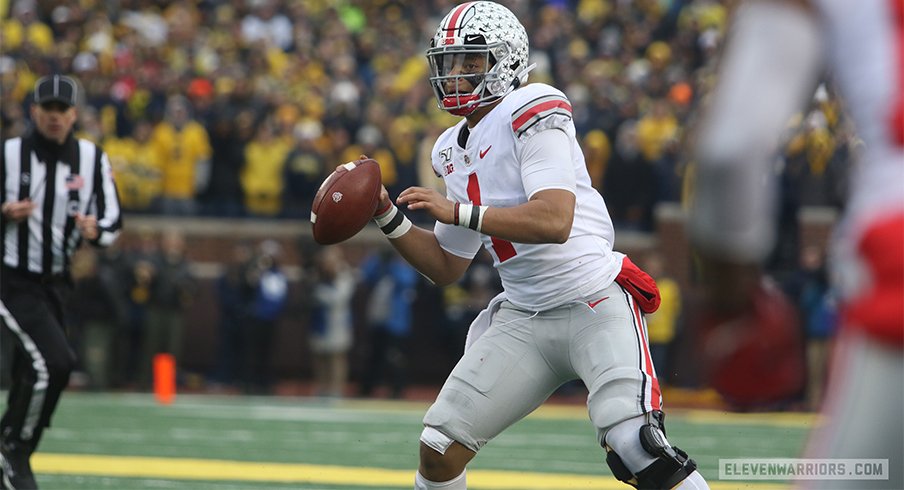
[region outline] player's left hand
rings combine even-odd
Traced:
[[[453,224],[453,219],[454,203],[438,192],[433,189],[421,187],[411,187],[401,192],[397,199],[398,205],[407,205],[408,208],[413,210],[422,209],[427,211],[433,218],[445,224]]]
[[[99,234],[96,217],[91,215],[84,215],[80,213],[75,216],[76,225],[82,237],[88,240],[94,240],[98,238]]]

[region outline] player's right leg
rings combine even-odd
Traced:
[[[631,296],[616,283],[597,295],[608,299],[591,309],[577,310],[574,320],[573,353],[575,368],[589,389],[588,403],[591,419],[598,431],[599,442],[607,453],[607,463],[617,479],[639,489],[709,489],[708,485],[697,470],[695,462],[679,448],[671,445],[666,438],[659,385],[649,352],[644,317]]]
[[[657,489],[708,490],[709,486],[696,469],[696,464],[686,453],[676,446],[672,446],[665,437],[663,413],[659,411],[653,411],[621,422],[608,430],[605,436],[604,445],[607,451],[607,463],[617,479],[639,489]]]
[[[415,486],[415,490],[466,490],[465,466],[488,441],[541,405],[560,385],[574,376],[562,362],[561,370],[555,368],[556,360],[542,337],[550,335],[549,321],[568,320],[569,308],[561,308],[537,314],[517,309],[505,302],[493,317],[491,326],[466,352],[447,379],[436,400],[424,417],[425,428],[421,435],[420,464]]]

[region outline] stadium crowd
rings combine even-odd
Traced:
[[[437,109],[426,79],[425,46],[440,16],[453,5],[449,0],[415,2],[384,0],[360,2],[261,0],[232,1],[86,0],[79,2],[12,0],[4,11],[0,64],[4,139],[24,131],[34,79],[52,72],[74,73],[86,89],[78,127],[81,135],[100,142],[113,160],[124,207],[129,211],[184,215],[306,217],[316,187],[336,165],[365,153],[380,161],[386,186],[394,193],[412,184],[437,185],[426,157],[434,135],[449,125],[451,116]],[[508,3],[532,34],[531,59],[538,64],[531,77],[563,88],[570,99],[594,184],[603,192],[617,228],[651,230],[655,203],[679,200],[691,168],[682,151],[699,92],[713,80],[711,62],[727,26],[724,0],[515,0]],[[787,185],[805,188],[803,205],[837,203],[840,173],[851,145],[851,133],[837,115],[837,104],[824,89],[813,110],[788,128],[796,134],[788,148]]]
[[[77,128],[79,135],[101,143],[111,159],[124,208],[132,213],[229,217],[306,218],[317,187],[336,165],[366,153],[380,163],[385,185],[393,196],[410,185],[439,186],[430,166],[429,151],[436,136],[456,119],[435,107],[423,51],[442,15],[452,7],[454,0],[374,0],[363,2],[326,0],[117,0],[0,0],[0,108],[3,140],[24,132],[35,79],[51,73],[72,73],[85,88]],[[532,81],[547,81],[562,89],[569,97],[593,184],[603,194],[617,230],[652,231],[657,203],[682,200],[693,184],[693,164],[684,153],[702,93],[713,83],[713,63],[727,27],[727,0],[503,0],[524,23],[531,37]],[[827,80],[819,89],[810,110],[789,123],[787,152],[775,165],[782,182],[782,227],[793,238],[799,208],[807,205],[840,206],[847,168],[858,142]],[[794,239],[782,241],[775,260],[778,265],[797,265],[799,247]]]

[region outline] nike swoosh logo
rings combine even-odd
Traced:
[[[482,160],[487,153],[492,147],[492,145],[491,145],[484,150],[479,152],[479,156]]]
[[[596,301],[590,301],[587,303],[590,307],[592,309],[597,305],[603,301],[609,298],[608,296],[606,297],[604,297]]]

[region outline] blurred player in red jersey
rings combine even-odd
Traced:
[[[787,120],[806,103],[824,69],[828,70],[866,147],[853,169],[846,211],[834,234],[830,259],[834,284],[841,297],[842,326],[824,408],[827,420],[813,434],[805,456],[817,458],[872,458],[889,460],[890,479],[850,481],[818,481],[817,488],[904,489],[904,267],[904,0],[797,0],[789,1],[761,0],[741,3],[736,13],[716,85],[699,130],[696,152],[699,168],[691,225],[692,239],[703,261],[707,285],[721,289],[710,297],[710,309],[732,310],[738,318],[755,319],[763,312],[745,299],[758,296],[757,267],[774,243],[771,190],[768,174]]]
[[[615,477],[640,488],[708,489],[693,460],[665,438],[660,390],[650,355],[643,312],[658,307],[658,292],[652,280],[613,248],[614,230],[602,197],[593,189],[575,132],[571,104],[562,92],[544,83],[528,84],[528,40],[526,30],[510,10],[493,2],[467,2],[453,8],[442,20],[427,51],[431,82],[440,108],[463,119],[438,137],[431,154],[433,170],[445,181],[446,195],[418,186],[401,191],[397,203],[425,211],[438,221],[432,230],[413,226],[384,192],[376,221],[398,252],[420,272],[438,285],[450,284],[460,278],[482,245],[492,256],[504,289],[472,323],[465,351],[424,418],[415,489],[465,490],[465,466],[488,441],[541,405],[561,384],[580,378],[589,388],[588,412]]]

